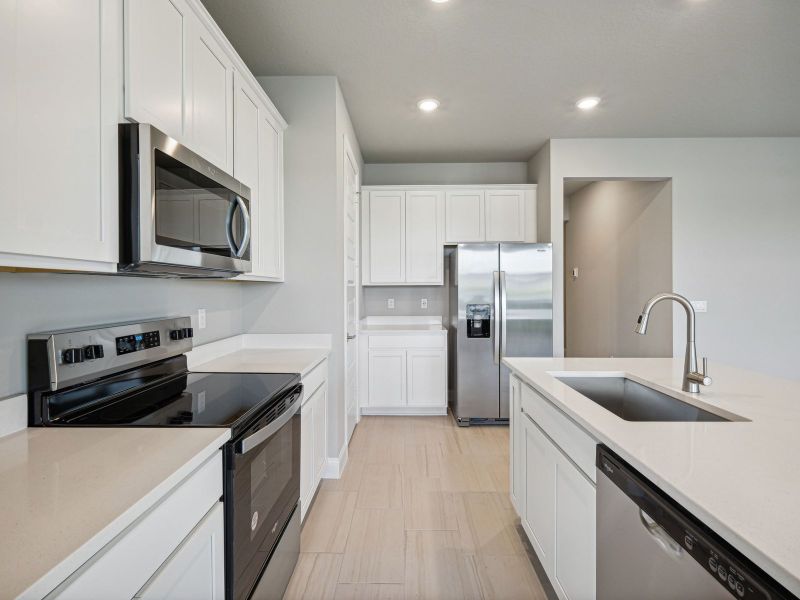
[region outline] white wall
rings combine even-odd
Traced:
[[[330,380],[328,402],[328,457],[338,457],[344,438],[344,360],[343,349],[344,327],[343,194],[341,153],[342,135],[354,136],[335,77],[302,77],[261,77],[257,78],[289,124],[285,137],[285,230],[286,282],[272,286],[254,285],[244,289],[243,325],[248,332],[291,333],[327,333],[332,335],[333,345],[330,361]],[[358,144],[352,141],[354,152],[358,153]]]
[[[489,184],[523,184],[528,182],[527,164],[520,162],[494,162],[492,163],[405,163],[383,164],[378,163],[365,165],[363,181],[363,185],[408,185]]]
[[[242,333],[242,288],[249,284],[224,281],[197,281],[120,276],[46,273],[0,273],[0,392],[0,398],[26,392],[26,336],[31,333],[169,316],[192,316],[195,333],[194,344],[200,344]],[[196,318],[199,307],[207,310],[207,328],[199,329]]]
[[[709,313],[698,315],[698,353],[709,356],[713,376],[713,362],[718,361],[788,377],[800,379],[800,325],[794,300],[800,295],[800,277],[797,266],[800,255],[800,138],[724,138],[716,139],[590,139],[550,140],[550,222],[554,253],[554,343],[556,352],[563,351],[563,183],[564,177],[673,179],[673,288],[692,299],[708,301]],[[674,355],[682,355],[685,342],[685,319],[676,309],[674,313]],[[540,204],[544,186],[539,182]]]
[[[672,290],[672,247],[671,182],[601,181],[590,184],[569,196],[565,205],[570,211],[565,227],[565,355],[572,357],[672,357],[672,308],[662,303],[654,308],[647,335],[637,335],[634,330],[635,319],[645,302],[655,294]],[[577,269],[577,277],[573,277],[573,269]]]

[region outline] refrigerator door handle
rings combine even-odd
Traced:
[[[493,337],[493,360],[496,365],[500,365],[500,332],[497,327],[502,321],[503,316],[500,312],[501,306],[500,295],[500,271],[493,271],[493,290],[494,302],[492,320],[493,329],[492,333]]]
[[[507,324],[507,301],[506,278],[506,272],[501,270],[499,274],[500,292],[500,303],[501,313],[500,317],[501,321],[500,336],[500,345],[499,358],[502,359],[506,354]]]

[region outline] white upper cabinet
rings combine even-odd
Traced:
[[[283,281],[284,273],[284,258],[283,254],[284,242],[283,167],[283,130],[276,124],[271,116],[262,111],[259,117],[259,148],[258,157],[259,163],[258,208],[260,213],[259,234],[259,256],[257,273],[263,277]]]
[[[122,0],[64,0],[60,2],[34,2],[27,0],[6,0],[0,4],[0,140],[0,177],[3,183],[0,225],[0,263],[4,266],[115,271],[118,257],[117,125],[120,117],[122,86]]]
[[[190,122],[189,131],[189,143],[197,153],[229,173],[233,167],[233,101],[232,97],[233,89],[234,67],[228,56],[209,31],[203,27],[201,23],[195,21],[190,28],[189,110],[187,111]]]
[[[365,283],[380,284],[391,284],[405,281],[405,192],[372,192],[364,204],[364,218],[366,242],[363,244],[365,255],[364,265]]]
[[[362,285],[443,285],[443,247],[448,244],[491,242],[536,242],[536,185],[499,185],[494,187],[472,186],[372,186],[362,188],[364,199],[362,203]]]
[[[125,0],[125,116],[137,122],[149,123],[181,142],[187,142],[187,97],[189,89],[187,82],[188,70],[187,49],[191,26],[191,11],[185,0]]]
[[[522,190],[514,190],[492,189],[485,191],[485,241],[490,242],[523,242],[525,238],[525,208],[526,192]]]
[[[481,190],[451,190],[446,192],[446,243],[479,242],[485,241],[485,192]]]
[[[405,283],[426,283],[443,284],[443,241],[442,236],[444,215],[443,192],[408,191],[405,196]]]
[[[415,285],[430,284],[441,285],[443,280],[444,196],[442,191],[413,190],[409,191],[366,191],[362,207],[363,241],[363,285]]]

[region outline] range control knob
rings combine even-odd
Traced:
[[[90,360],[100,359],[104,357],[104,350],[102,345],[89,345],[84,348],[84,353],[85,359]]]
[[[183,329],[177,329],[175,330],[171,330],[170,333],[170,339],[173,340],[181,340],[185,338],[185,330]]]
[[[69,364],[80,363],[84,362],[84,352],[83,348],[67,348],[62,351],[62,358],[64,363]]]
[[[185,338],[193,338],[193,328],[189,327],[190,328],[185,328],[182,330]]]

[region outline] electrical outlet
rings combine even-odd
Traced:
[[[205,329],[207,324],[206,317],[206,309],[198,309],[198,328],[201,329]]]
[[[387,309],[392,310],[396,309],[395,308],[395,302],[394,298],[391,298],[387,299]]]
[[[694,308],[695,312],[700,313],[706,313],[708,309],[707,301],[703,300],[694,300],[690,302]]]
[[[420,308],[423,309],[427,309],[428,307],[428,299],[426,298],[422,298],[420,301]]]

